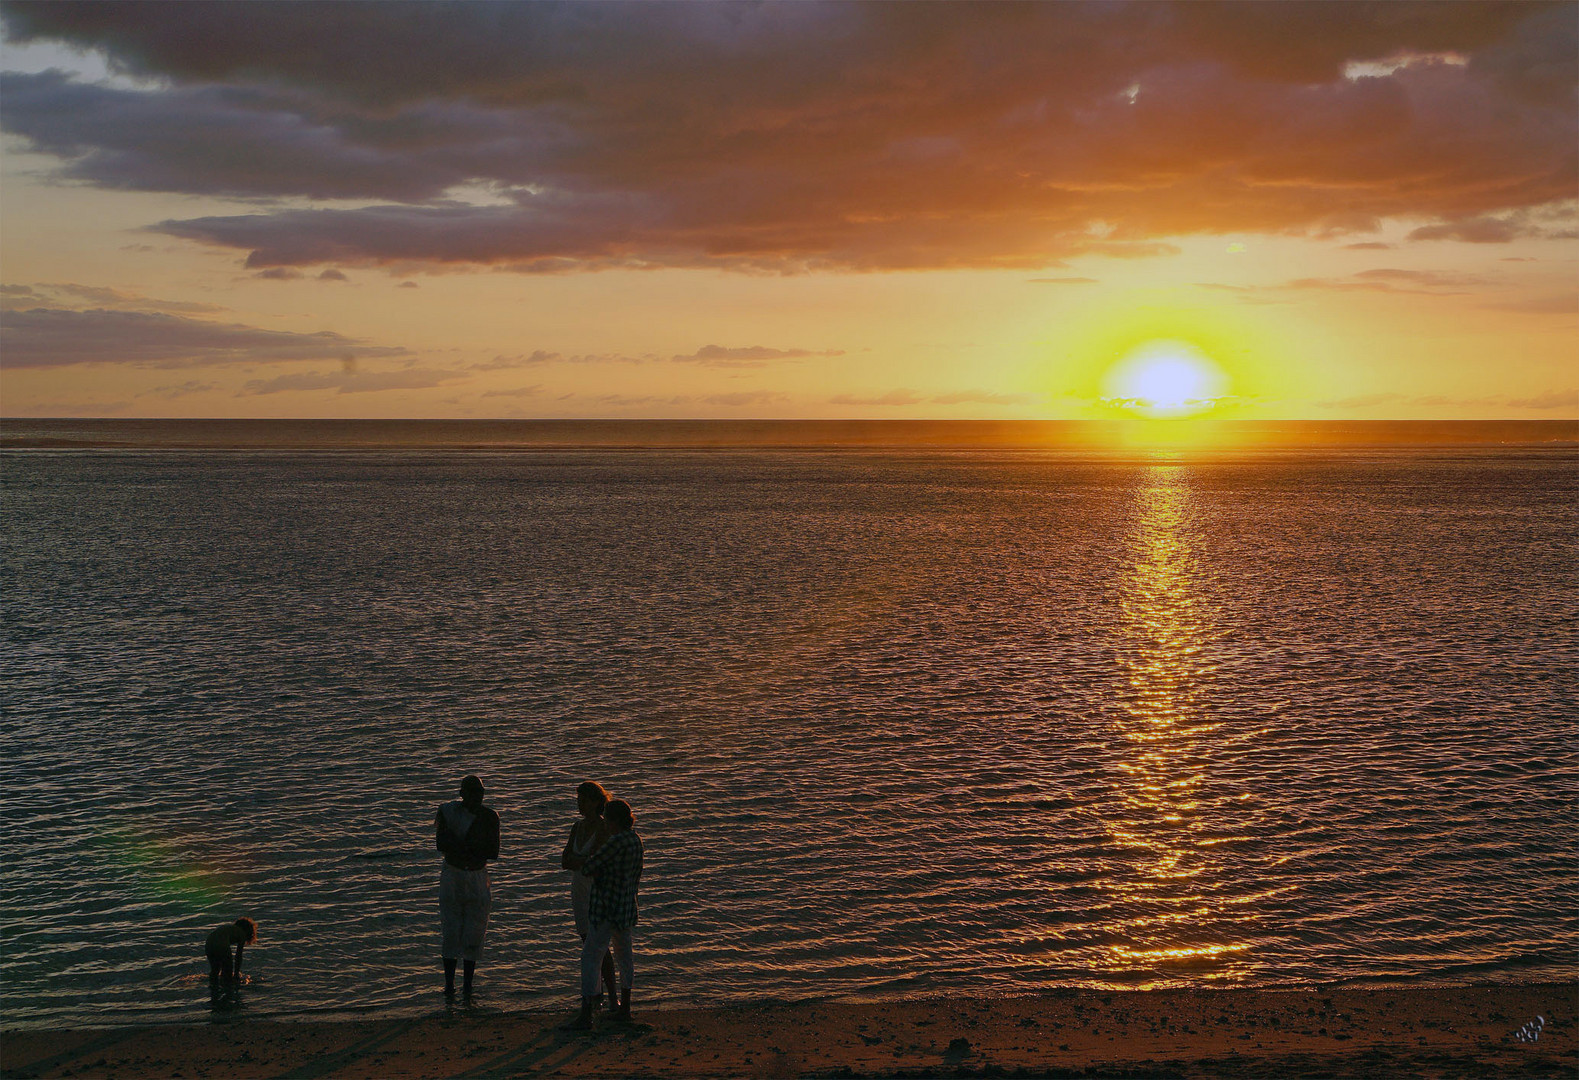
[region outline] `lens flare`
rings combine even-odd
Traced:
[[[1227,379],[1221,369],[1195,347],[1180,341],[1151,341],[1133,350],[1110,370],[1104,380],[1104,398],[1110,404],[1142,416],[1163,418],[1189,416],[1212,410],[1227,391]]]
[[[137,886],[160,899],[185,905],[196,911],[206,910],[228,899],[231,891],[225,875],[209,867],[195,864],[172,844],[127,831],[113,830],[97,836],[95,845],[107,858],[108,862],[124,871]]]

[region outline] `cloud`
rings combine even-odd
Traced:
[[[1567,5],[1405,3],[1333,7],[1325,4],[762,5],[94,4],[20,2],[0,9],[10,39],[105,50],[114,69],[147,81],[99,86],[53,72],[0,76],[1,126],[57,161],[60,178],[104,187],[255,199],[255,212],[157,222],[156,231],[245,253],[248,268],[477,266],[540,274],[622,267],[705,267],[772,273],[957,267],[1043,269],[1078,254],[1147,258],[1177,250],[1168,239],[1196,234],[1291,233],[1333,237],[1408,218],[1418,237],[1488,243],[1502,233],[1556,236],[1573,225],[1522,212],[1571,200],[1579,170],[1573,96],[1575,25]]]
[[[0,352],[7,367],[57,367],[76,364],[102,363],[165,368],[332,359],[348,362],[364,358],[407,356],[404,348],[375,346],[328,331],[306,334],[262,329],[238,324],[211,323],[159,312],[92,309],[79,311],[45,308],[6,311],[0,321]]]
[[[86,417],[115,415],[129,410],[134,402],[130,400],[117,400],[107,401],[54,399],[41,401],[35,400],[26,405],[15,406],[8,403],[8,409],[16,408],[16,414],[37,417]]]
[[[156,387],[136,395],[140,397],[155,397],[165,400],[173,400],[194,394],[211,392],[219,389],[219,384],[210,382],[199,382],[194,379],[181,384]]]
[[[997,393],[986,391],[975,390],[948,393],[934,396],[929,400],[938,404],[960,404],[969,403],[999,405],[1013,405],[1029,403],[1038,399],[1038,395],[1026,393]]]
[[[1560,409],[1579,410],[1579,389],[1570,388],[1565,390],[1550,390],[1529,398],[1508,400],[1508,405],[1513,407],[1534,410],[1555,410]]]
[[[843,350],[814,351],[800,348],[779,349],[760,346],[738,347],[726,347],[709,344],[690,354],[674,355],[669,358],[673,361],[717,367],[760,367],[779,360],[791,360],[812,357],[834,357],[844,355]]]
[[[1087,277],[1054,277],[1052,278],[1034,278],[1028,279],[1029,283],[1064,285],[1074,285],[1095,284],[1098,280]]]
[[[36,150],[64,159],[61,176],[107,188],[253,197],[299,195],[314,198],[425,198],[461,178],[453,166],[430,171],[409,153],[377,148],[335,124],[314,117],[301,99],[278,98],[266,90],[239,86],[172,87],[159,91],[135,91],[73,81],[57,70],[33,74],[0,74],[0,92],[6,100],[5,130],[26,137]]]
[[[1390,243],[1375,241],[1368,241],[1354,243],[1343,245],[1344,250],[1391,250],[1396,246]]]
[[[861,396],[849,394],[839,394],[828,399],[831,404],[893,407],[901,407],[922,404],[956,405],[961,404],[980,404],[1000,406],[1017,405],[1039,400],[1039,395],[1027,393],[1004,393],[981,390],[969,390],[950,392],[929,396],[924,396],[906,388],[899,388],[880,395]]]
[[[534,385],[519,388],[487,391],[482,394],[483,398],[502,397],[519,398],[537,396],[542,388],[542,384],[532,384]]]
[[[1296,279],[1286,283],[1280,288],[1294,290],[1365,291],[1443,296],[1458,295],[1475,286],[1484,284],[1483,280],[1469,275],[1444,272],[1388,268],[1379,268],[1358,272],[1346,278],[1308,278]]]
[[[1392,268],[1377,268],[1354,273],[1353,277],[1361,281],[1377,281],[1391,283],[1400,283],[1434,289],[1466,287],[1485,283],[1480,278],[1459,273]]]
[[[727,392],[707,395],[630,395],[613,393],[591,396],[584,399],[598,405],[611,406],[623,408],[653,405],[661,405],[670,407],[704,405],[739,407],[752,405],[779,404],[790,400],[788,394],[770,390]],[[576,399],[582,396],[572,393],[563,395],[558,400],[565,401]]]
[[[252,275],[255,278],[269,280],[298,280],[306,277],[302,272],[288,267],[274,267]]]
[[[1371,408],[1381,405],[1401,403],[1407,400],[1405,395],[1394,392],[1384,392],[1316,402],[1317,407],[1331,409],[1352,409]]]
[[[1574,315],[1579,312],[1579,294],[1568,292],[1539,296],[1524,300],[1510,301],[1486,305],[1501,310],[1530,314]]]
[[[586,398],[594,404],[621,407],[630,407],[653,404],[675,405],[680,404],[689,404],[693,399],[687,396],[671,397],[663,397],[655,395],[629,395],[617,393],[609,393]],[[558,400],[567,400],[580,396],[572,394],[565,394]]]
[[[471,364],[472,369],[485,371],[494,370],[505,370],[542,364],[562,360],[561,353],[537,350],[530,354],[497,355],[490,360]]]
[[[258,396],[289,392],[306,392],[331,389],[338,394],[364,393],[403,389],[426,389],[446,385],[467,377],[464,373],[450,371],[413,369],[383,372],[343,371],[339,372],[286,374],[267,380],[250,380],[236,393],[237,397]]]
[[[860,396],[848,394],[839,394],[828,399],[830,404],[871,406],[907,406],[923,403],[926,399],[907,389],[901,388],[876,396]]]
[[[654,354],[632,355],[620,353],[580,354],[563,354],[556,351],[536,350],[529,354],[497,355],[489,360],[472,364],[470,369],[479,371],[506,370],[555,363],[582,365],[603,364],[622,364],[631,365],[659,361],[660,357]]]
[[[722,368],[750,368],[763,367],[778,361],[795,360],[811,357],[835,357],[845,355],[843,350],[811,350],[800,348],[773,348],[761,346],[733,347],[707,345],[689,354],[676,354],[668,357],[667,361]],[[639,364],[663,362],[666,358],[650,353],[635,355],[621,353],[577,354],[563,354],[556,351],[536,350],[529,354],[502,355],[470,365],[473,370],[503,370],[554,363],[579,364]]]
[[[126,290],[67,282],[63,283],[8,284],[0,286],[0,311],[37,307],[79,309],[90,306],[107,310],[152,311],[179,314],[212,314],[224,311],[222,307],[210,303],[160,300]]]
[[[339,270],[334,268],[327,268],[317,275],[318,280],[327,281],[335,281],[344,282],[349,280],[346,274]]]
[[[1384,392],[1316,402],[1317,407],[1342,410],[1375,408],[1386,404],[1419,408],[1506,406],[1541,410],[1571,407],[1579,402],[1579,391],[1571,391],[1547,392],[1534,398],[1510,400],[1501,395],[1487,395],[1471,397],[1440,395],[1408,395],[1396,392]]]
[[[1197,283],[1199,287],[1231,292],[1247,303],[1269,303],[1280,294],[1322,291],[1340,293],[1366,292],[1407,296],[1456,297],[1480,292],[1497,283],[1483,276],[1453,272],[1394,268],[1374,268],[1341,278],[1302,278],[1271,286],[1245,286],[1211,283]],[[1479,306],[1487,309],[1537,315],[1572,315],[1579,312],[1579,294],[1570,291],[1516,299],[1489,297],[1477,302]]]
[[[704,396],[700,400],[705,404],[738,407],[744,406],[782,403],[788,400],[788,396],[782,392],[763,390],[719,393]]]
[[[1505,219],[1489,217],[1477,217],[1416,228],[1407,235],[1409,240],[1455,240],[1471,243],[1508,243],[1528,233],[1514,222]]]

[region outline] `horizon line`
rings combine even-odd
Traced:
[[[1207,453],[1305,448],[1498,446],[1579,447],[1579,420],[1562,418],[1507,420],[1355,419],[1291,420],[1073,419],[1041,420],[924,419],[516,418],[0,418],[0,450],[346,450],[797,449],[863,449],[896,448],[1064,450],[1086,452],[1186,451]]]

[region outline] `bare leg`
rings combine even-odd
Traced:
[[[581,938],[581,947],[586,950],[587,944],[587,936],[577,930],[576,931]],[[598,991],[595,997],[601,1002],[603,998],[603,987],[598,987]]]
[[[616,1001],[618,994],[613,958],[611,952],[606,951],[602,959],[601,970],[602,981],[604,989],[607,994],[607,1007],[612,1012],[616,1007]]]
[[[470,998],[472,993],[474,976],[477,962],[470,960],[464,960],[463,965],[463,996]]]
[[[446,996],[453,996],[455,992],[455,975],[457,964],[456,959],[444,958],[443,962],[445,974],[445,992]]]

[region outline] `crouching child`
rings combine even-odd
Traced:
[[[205,943],[205,952],[209,963],[211,997],[217,1000],[223,995],[233,995],[240,987],[244,947],[255,943],[257,938],[256,922],[249,918],[243,917],[214,929],[208,936]]]

